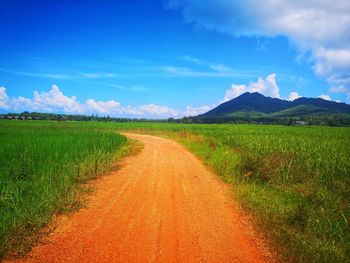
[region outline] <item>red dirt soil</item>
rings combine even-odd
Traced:
[[[211,262],[272,262],[273,260],[269,250],[257,236],[247,218],[234,202],[230,187],[226,185],[211,172],[192,154],[176,142],[167,139],[146,135],[127,134],[127,137],[144,142],[144,148],[141,153],[124,159],[121,169],[96,181],[95,193],[90,197],[88,207],[77,212],[72,216],[62,219],[54,232],[44,240],[44,244],[36,247],[27,257],[15,261],[20,262]]]

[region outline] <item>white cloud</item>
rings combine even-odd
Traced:
[[[301,97],[298,92],[291,92],[288,97],[288,100],[293,101]]]
[[[112,100],[108,101],[96,101],[93,99],[88,99],[85,104],[86,111],[90,111],[92,113],[107,114],[115,114],[120,113],[120,103],[116,101]]]
[[[248,0],[237,1],[225,0],[167,0],[167,7],[173,9],[181,9],[186,22],[195,24],[200,27],[216,30],[238,36],[254,36],[259,37],[264,36],[271,37],[283,35],[289,38],[297,47],[301,54],[311,52],[314,64],[315,73],[323,77],[332,85],[343,85],[345,89],[344,93],[350,94],[350,36],[349,32],[350,24],[350,0],[314,0],[310,1],[298,0],[268,0],[264,1]]]
[[[332,101],[331,97],[329,95],[325,95],[323,94],[317,97],[325,100]]]
[[[233,84],[230,89],[227,90],[223,100],[222,102],[225,102],[239,96],[244,93],[247,92],[258,92],[266,96],[272,97],[274,98],[278,98],[280,97],[279,92],[279,88],[276,82],[276,74],[269,74],[265,79],[259,78],[257,82],[252,82],[247,85],[239,85]]]
[[[70,97],[65,96],[56,85],[53,85],[51,90],[48,92],[40,92],[34,91],[33,98],[29,99],[29,98],[20,97],[16,98],[11,98],[8,103],[9,107],[10,108],[17,111],[20,110],[43,111],[48,112],[54,112],[61,111],[67,113],[82,113],[82,109],[81,105],[74,96]]]
[[[59,113],[74,114],[95,114],[115,116],[153,117],[159,118],[174,117],[181,117],[188,113],[188,109],[182,111],[174,109],[165,105],[149,104],[134,106],[124,106],[119,102],[114,100],[104,101],[98,101],[93,99],[89,99],[82,103],[74,96],[69,97],[63,94],[61,90],[54,84],[49,92],[42,92],[34,91],[32,98],[19,97],[13,98],[9,98],[4,87],[0,87],[0,108],[16,112],[25,111],[33,111]]]
[[[250,92],[248,86],[246,85],[240,85],[232,84],[231,88],[226,91],[224,98],[222,102],[225,102],[237,97],[246,92]]]
[[[319,48],[314,51],[314,55],[317,59],[316,69],[316,73],[322,74],[329,73],[336,69],[337,70],[346,69],[350,67],[350,48],[349,50],[343,49],[331,49]],[[317,67],[319,64],[323,64],[323,70],[319,71]]]
[[[184,112],[183,113],[184,116],[196,116],[204,113],[207,112],[216,106],[217,105],[204,105],[197,107],[187,106]]]
[[[152,104],[145,104],[147,105],[142,105],[137,108],[141,113],[142,115],[146,114],[157,115],[165,115],[176,116],[180,113],[176,110],[168,107],[168,106]]]
[[[6,88],[2,87],[0,87],[0,108],[2,108],[6,109],[8,106],[8,100],[9,98],[6,92]]]
[[[347,97],[348,101],[350,101],[350,89],[343,85],[338,85],[340,86],[334,86],[329,89],[329,92],[334,93],[345,93]]]
[[[179,111],[163,105],[150,104],[146,104],[133,107],[131,106],[123,106],[118,102],[113,100],[107,101],[96,101],[92,99],[88,99],[83,107],[85,108],[85,112],[94,113],[98,113],[104,115],[110,115],[114,116],[119,115],[133,115],[142,117],[147,116],[153,116],[157,117],[158,116],[162,117],[167,116],[176,116],[181,115]]]

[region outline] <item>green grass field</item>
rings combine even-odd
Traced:
[[[126,142],[110,130],[132,130],[136,132],[154,134],[172,138],[182,143],[198,156],[228,183],[232,184],[234,194],[244,208],[252,214],[258,224],[274,245],[284,261],[299,262],[346,262],[350,257],[350,224],[350,128],[310,127],[299,127],[256,125],[199,125],[155,123],[115,123],[81,122],[58,123],[48,122],[0,122],[1,144],[1,208],[1,233],[15,233],[19,226],[39,226],[48,221],[49,216],[44,217],[46,221],[41,223],[41,217],[34,217],[40,213],[47,215],[64,207],[67,192],[71,186],[80,181],[80,174],[86,170],[91,175],[95,174],[94,164],[98,155],[98,164],[104,160],[107,166],[116,150]],[[52,187],[58,190],[49,191],[48,186]]]
[[[127,139],[119,135],[114,131],[54,123],[32,122],[11,122],[1,121],[0,126],[0,254],[0,258],[9,250],[24,252],[29,245],[31,235],[49,222],[52,215],[78,206],[77,199],[78,194],[82,191],[80,184],[109,170],[114,161],[119,157]]]

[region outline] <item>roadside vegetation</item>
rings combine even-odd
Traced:
[[[116,135],[110,130],[127,131],[152,134],[172,138],[182,143],[199,157],[227,182],[233,186],[234,195],[240,203],[253,217],[277,250],[283,262],[346,262],[350,257],[350,132],[350,128],[308,126],[304,127],[269,125],[224,125],[153,123],[78,122],[55,123],[51,122],[17,122],[5,121],[0,123],[1,142],[5,147],[1,147],[1,168],[1,179],[0,189],[1,193],[1,224],[11,226],[6,228],[16,232],[21,224],[33,229],[32,221],[37,226],[42,225],[40,216],[33,220],[28,220],[32,214],[48,214],[63,208],[69,199],[70,186],[79,182],[83,169],[87,169],[89,176],[95,176],[94,164],[97,155],[101,161],[114,154],[116,149],[125,143],[124,139]],[[36,172],[38,163],[45,164],[52,173],[46,176],[41,172]],[[23,200],[24,206],[31,209],[17,208],[18,200]],[[57,192],[46,187],[57,183]],[[28,148],[37,157],[29,159]],[[17,167],[15,171],[4,173],[12,167]],[[14,219],[17,223],[3,223]],[[32,171],[23,176],[21,171]],[[66,176],[65,167],[70,168]],[[100,154],[99,149],[105,149]],[[50,202],[51,198],[57,201]],[[52,143],[42,142],[46,140]]]
[[[177,137],[228,182],[234,186],[234,192],[244,207],[252,213],[270,238],[280,254],[284,257],[283,261],[300,262],[346,262],[350,255],[350,228],[349,224],[350,214],[350,129],[319,128],[313,127],[251,126],[243,125],[242,126],[201,128],[183,132],[179,132]]]
[[[34,122],[0,121],[0,128],[0,259],[11,250],[17,253],[25,253],[32,243],[34,234],[45,225],[50,222],[52,215],[78,208],[80,204],[77,198],[84,190],[81,184],[110,170],[114,162],[125,152],[127,142],[126,138],[109,129],[99,129],[95,127],[74,126],[63,123],[45,122]]]

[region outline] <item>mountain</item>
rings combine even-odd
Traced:
[[[256,92],[252,93],[247,92],[229,101],[223,103],[211,110],[201,115],[192,118],[193,120],[199,122],[204,120],[211,120],[208,122],[215,122],[215,119],[219,119],[222,122],[240,120],[248,121],[250,120],[268,122],[275,122],[287,118],[292,118],[295,120],[315,118],[326,118],[330,119],[334,117],[350,119],[350,105],[344,103],[340,103],[332,101],[328,101],[320,98],[306,98],[302,97],[295,100],[291,101],[268,97]]]
[[[271,113],[283,110],[289,107],[289,101],[286,101],[275,98],[266,97],[261,94],[256,92],[254,93],[247,93],[249,92],[243,94],[238,97],[231,100],[223,103],[211,110],[201,116],[205,117],[216,116],[223,116],[238,111],[247,111],[267,113]]]

